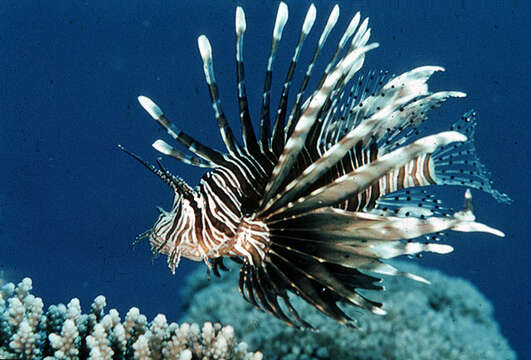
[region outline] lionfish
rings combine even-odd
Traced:
[[[385,314],[382,304],[367,298],[363,290],[383,290],[379,274],[404,276],[418,281],[429,282],[422,277],[399,270],[384,261],[402,255],[414,255],[424,252],[447,254],[454,248],[436,242],[445,230],[464,232],[485,232],[504,237],[503,232],[475,221],[470,190],[466,189],[464,210],[454,212],[444,207],[425,187],[431,185],[460,185],[485,191],[501,202],[510,202],[508,196],[492,188],[486,168],[477,158],[473,137],[476,125],[476,112],[467,112],[447,131],[421,137],[428,111],[439,106],[449,98],[464,97],[464,93],[456,91],[429,92],[427,82],[433,73],[445,70],[437,66],[422,66],[394,77],[382,72],[370,72],[353,80],[363,64],[367,52],[378,47],[379,43],[368,43],[371,31],[367,20],[356,13],[343,33],[314,90],[306,91],[318,57],[339,17],[339,6],[334,7],[321,34],[292,105],[288,106],[288,96],[303,45],[314,24],[317,10],[313,4],[309,7],[282,87],[277,112],[269,113],[273,72],[272,67],[288,16],[287,4],[280,2],[275,22],[261,105],[259,137],[253,129],[244,79],[243,40],[246,29],[245,13],[240,6],[235,9],[237,91],[242,141],[236,138],[223,111],[214,72],[211,46],[206,36],[199,36],[198,44],[213,109],[226,150],[218,151],[201,143],[172,123],[153,101],[143,95],[138,98],[141,105],[189,154],[182,152],[160,139],[152,143],[155,149],[186,164],[210,169],[195,188],[170,173],[158,159],[156,167],[121,146],[122,150],[134,157],[171,187],[175,195],[171,211],[162,210],[154,226],[136,239],[149,238],[153,253],[166,255],[173,274],[182,257],[204,263],[219,277],[219,270],[227,270],[222,260],[225,256],[240,264],[239,291],[248,302],[295,327],[312,328],[311,324],[301,318],[289,299],[290,293],[300,297],[324,314],[345,325],[353,325],[353,320],[338,305],[346,303],[380,314]]]

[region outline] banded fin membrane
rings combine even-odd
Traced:
[[[479,159],[475,145],[474,137],[477,124],[475,111],[469,111],[462,116],[451,128],[464,134],[468,137],[468,141],[461,143],[457,143],[442,147],[433,154],[433,159],[435,171],[437,178],[437,183],[447,185],[456,185],[474,188],[487,192],[495,199],[499,202],[509,204],[512,202],[508,195],[497,190],[492,186],[493,182],[490,178],[490,173]]]
[[[416,217],[422,219],[433,216],[450,216],[452,210],[444,205],[442,201],[438,199],[426,189],[422,188],[413,188],[409,189],[403,189],[383,196],[377,200],[374,209],[370,212],[384,216],[410,217]]]

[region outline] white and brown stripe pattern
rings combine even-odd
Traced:
[[[464,93],[452,91],[430,93],[427,83],[432,74],[443,69],[437,66],[422,66],[397,76],[373,73],[359,77],[351,88],[351,80],[364,63],[366,53],[379,45],[369,42],[371,30],[367,19],[362,21],[359,13],[354,15],[312,92],[303,99],[320,53],[339,18],[339,6],[334,6],[321,34],[292,105],[288,98],[304,42],[312,30],[317,10],[313,4],[309,7],[281,90],[273,128],[270,130],[270,105],[274,61],[288,17],[288,7],[282,1],[278,8],[260,108],[259,137],[255,132],[251,119],[246,89],[243,56],[243,39],[247,26],[243,9],[236,8],[236,67],[237,95],[242,142],[236,139],[222,108],[214,73],[212,48],[206,36],[200,35],[198,43],[215,118],[226,149],[219,151],[206,146],[174,125],[154,102],[143,96],[139,97],[140,104],[168,133],[191,154],[184,153],[160,139],[152,144],[157,151],[190,165],[209,168],[195,190],[169,172],[157,160],[158,168],[120,147],[168,184],[175,194],[171,211],[162,211],[152,229],[137,238],[149,238],[153,253],[167,255],[172,273],[182,257],[204,262],[217,274],[224,269],[223,258],[229,258],[241,264],[239,290],[250,303],[294,326],[305,328],[312,326],[299,316],[289,299],[289,293],[298,295],[324,314],[348,326],[352,320],[337,306],[340,301],[380,314],[386,313],[382,305],[361,295],[358,290],[381,290],[377,274],[405,276],[418,281],[428,281],[385,264],[382,260],[427,251],[444,254],[453,250],[447,245],[419,242],[415,238],[447,230],[467,232],[478,231],[503,236],[502,232],[475,221],[469,190],[465,194],[465,209],[456,213],[445,212],[431,195],[415,190],[430,185],[462,185],[484,190],[502,202],[509,202],[508,197],[492,188],[485,169],[476,156],[474,143],[475,113],[468,113],[448,131],[426,136],[421,134],[429,110],[439,106],[450,97],[463,97]]]

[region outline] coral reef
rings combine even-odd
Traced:
[[[105,297],[99,296],[95,299],[88,314],[82,314],[79,300],[74,298],[66,306],[62,304],[50,306],[45,313],[43,300],[31,294],[32,280],[26,277],[16,287],[12,282],[0,287],[0,359],[82,359],[97,360],[126,359],[145,360],[149,359],[204,360],[262,360],[261,352],[252,353],[247,351],[247,345],[236,341],[234,329],[230,326],[223,327],[218,323],[205,322],[202,327],[194,323],[168,324],[165,315],[159,314],[149,323],[137,308],[130,308],[122,322],[117,310],[111,309],[107,314],[104,309],[106,305]]]
[[[437,271],[424,269],[412,264],[399,264],[401,268],[429,279],[433,284],[427,285],[403,278],[391,277],[385,279],[390,291],[370,294],[387,304],[387,316],[378,316],[350,308],[345,309],[358,320],[359,329],[346,328],[323,316],[302,301],[293,299],[300,313],[309,319],[320,331],[302,331],[288,327],[282,322],[255,309],[241,298],[234,288],[237,272],[233,271],[219,279],[207,281],[203,268],[189,276],[187,287],[183,291],[188,311],[182,324],[168,323],[164,315],[159,314],[151,322],[136,308],[130,309],[123,320],[115,309],[105,312],[106,302],[104,296],[98,296],[94,301],[88,314],[82,313],[79,300],[74,298],[66,305],[52,305],[45,312],[43,301],[31,294],[32,281],[28,277],[16,285],[9,283],[0,288],[0,359],[176,359],[180,360],[211,359],[262,360],[262,353],[249,353],[246,347],[263,349],[265,359],[304,360],[319,359],[388,360],[411,359],[450,360],[454,359],[513,360],[516,356],[500,333],[493,317],[493,306],[466,280],[448,277]],[[232,324],[223,328],[219,323]],[[245,342],[237,343],[236,336]]]
[[[493,306],[470,283],[462,279],[449,277],[437,271],[424,269],[412,264],[399,263],[399,268],[420,275],[431,281],[431,286],[401,277],[389,277],[384,280],[388,291],[370,294],[372,298],[380,299],[386,304],[387,316],[379,316],[350,308],[346,308],[354,318],[358,319],[358,329],[347,328],[323,316],[301,300],[292,297],[300,314],[318,328],[319,332],[303,331],[288,327],[282,322],[253,308],[235,291],[237,271],[233,270],[221,278],[206,282],[203,269],[191,275],[183,294],[187,302],[188,312],[184,321],[204,321],[208,319],[232,324],[238,336],[252,347],[262,349],[265,359],[302,360],[318,359],[389,360],[397,359],[418,360],[422,359],[439,360],[465,359],[498,360],[516,360],[516,356],[500,333],[498,326],[493,319]]]

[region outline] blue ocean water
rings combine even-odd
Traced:
[[[234,9],[241,4],[247,13],[246,70],[252,114],[256,119],[277,2],[248,1],[4,1],[0,11],[0,110],[0,157],[3,169],[0,181],[0,270],[12,282],[29,275],[34,281],[34,291],[49,305],[78,297],[86,310],[95,296],[105,294],[109,305],[124,313],[132,306],[137,306],[150,318],[160,312],[175,320],[181,311],[178,292],[188,272],[197,265],[184,260],[174,276],[169,271],[163,258],[152,260],[147,243],[131,248],[135,235],[149,228],[157,217],[156,204],[168,208],[172,201],[170,189],[117,149],[118,142],[152,161],[159,155],[150,146],[154,140],[165,135],[135,101],[140,93],[153,98],[178,125],[209,145],[221,147],[205,83],[196,41],[198,35],[206,34],[213,45],[215,68],[226,113],[233,124],[237,124],[234,54]],[[528,124],[531,107],[529,100],[530,4],[522,1],[452,2],[392,1],[339,1],[342,15],[339,28],[344,28],[356,10],[371,18],[372,38],[382,46],[367,56],[364,69],[384,69],[397,74],[420,65],[443,65],[447,70],[429,82],[432,89],[466,91],[468,98],[450,101],[430,116],[436,129],[443,129],[471,107],[479,112],[477,143],[480,156],[492,172],[496,187],[516,200],[511,206],[499,204],[485,194],[474,191],[477,219],[503,230],[507,236],[501,239],[479,234],[453,234],[449,240],[456,250],[449,256],[425,256],[420,263],[472,281],[494,304],[502,331],[522,359],[531,357],[530,325],[531,319],[531,246],[528,241],[529,225],[530,132]],[[309,1],[289,1],[290,17],[276,67],[273,102],[277,97]],[[191,184],[196,184],[203,172],[169,160],[165,164]],[[328,1],[318,1],[318,25],[323,25],[333,4]],[[450,204],[461,207],[462,190],[447,195]]]

